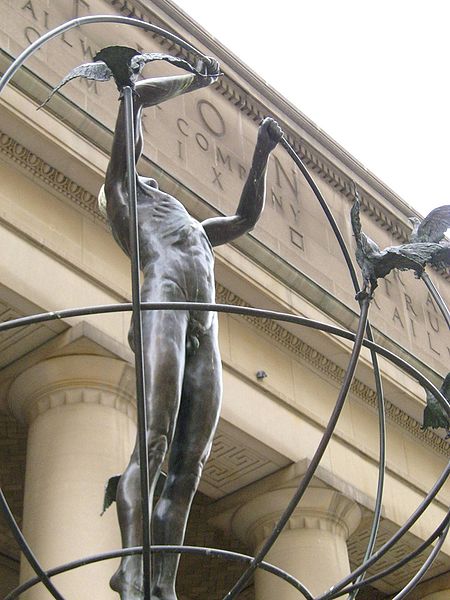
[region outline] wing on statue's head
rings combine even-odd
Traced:
[[[433,242],[437,243],[442,240],[446,231],[450,226],[450,205],[444,205],[433,210],[426,216],[420,224],[412,241],[417,242],[417,241],[424,242]]]
[[[37,108],[42,108],[60,88],[73,79],[78,77],[82,77],[87,79],[99,81],[109,81],[112,77],[112,73],[108,66],[103,62],[99,61],[100,62],[86,63],[78,66],[68,73],[63,79],[52,91],[48,98]]]
[[[140,72],[147,63],[159,60],[163,60],[169,62],[173,65],[195,74],[202,75],[201,73],[186,60],[163,53],[143,53],[135,56],[131,59],[130,64],[131,70],[135,72]]]
[[[445,269],[450,267],[450,243],[446,242],[442,242],[436,246],[438,246],[436,251],[430,260],[430,264],[438,268]]]

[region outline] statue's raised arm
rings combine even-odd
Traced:
[[[215,246],[229,242],[253,229],[263,210],[265,198],[265,183],[267,166],[269,155],[282,138],[283,133],[276,121],[267,116],[262,122],[259,128],[257,141],[253,156],[251,167],[241,195],[240,201],[235,215],[227,217],[216,217],[205,220],[202,224],[212,245]]]

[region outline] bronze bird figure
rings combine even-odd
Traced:
[[[97,81],[108,81],[113,78],[120,92],[126,85],[134,88],[134,84],[145,65],[150,62],[158,60],[163,60],[198,75],[204,74],[185,60],[164,53],[142,53],[135,49],[124,46],[110,46],[102,49],[95,55],[92,62],[80,65],[71,70],[53,90],[49,96],[39,108],[43,107],[60,88],[73,79],[79,77]]]
[[[426,390],[426,397],[427,405],[424,410],[422,429],[433,428],[433,429],[442,428],[446,429],[446,439],[450,437],[450,419],[447,413],[433,394]],[[445,398],[450,402],[450,371],[443,381],[440,391]]]
[[[444,237],[445,233],[450,226],[450,204],[433,209],[422,221],[416,217],[410,217],[409,220],[413,225],[413,231],[411,232],[409,241],[413,243],[420,242],[430,242],[439,243]]]
[[[377,280],[388,275],[393,269],[406,270],[414,270],[416,277],[420,277],[428,263],[439,267],[447,267],[450,263],[450,243],[438,243],[434,241],[419,241],[401,245],[388,247],[383,250],[362,231],[360,217],[360,204],[359,195],[355,191],[355,199],[351,211],[351,223],[356,242],[356,260],[361,269],[363,278],[363,288],[357,295],[357,299],[361,299],[364,295],[369,294],[371,298],[378,284]],[[429,230],[430,239],[435,239],[438,234],[431,233],[437,228],[429,226],[425,223],[422,232]],[[442,239],[443,235],[438,239]]]

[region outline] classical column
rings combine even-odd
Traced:
[[[266,560],[286,571],[298,579],[314,594],[323,592],[350,572],[346,540],[357,527],[361,518],[361,511],[357,504],[337,491],[324,487],[311,487],[307,491],[268,555]],[[244,542],[251,545],[256,555],[294,494],[295,488],[284,488],[262,493],[242,506],[234,513],[231,523],[233,531]],[[298,600],[299,592],[282,580],[259,569],[255,576],[255,600]]]
[[[93,355],[71,355],[45,360],[23,372],[13,383],[9,391],[10,408],[18,419],[29,424],[24,498],[23,531],[29,543],[44,568],[50,568],[81,557],[121,547],[115,510],[111,509],[101,516],[105,484],[109,477],[122,472],[128,460],[135,439],[134,372],[124,361]],[[55,577],[54,582],[67,598],[94,598],[98,600],[114,600],[118,597],[109,588],[109,578],[117,565],[116,561],[105,561]],[[28,600],[48,600],[51,596],[40,584],[23,596]],[[27,562],[21,564],[21,581],[28,579],[32,574]]]

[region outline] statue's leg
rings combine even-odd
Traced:
[[[185,344],[187,321],[187,314],[183,312],[167,311],[144,312],[143,319],[144,363],[145,367],[148,439],[150,501],[164,460],[172,439],[180,401],[185,359]],[[142,521],[139,464],[137,447],[135,448],[128,466],[121,478],[117,493],[117,508],[123,548],[142,545]],[[122,600],[142,600],[142,559],[140,555],[123,557],[119,567],[110,582],[112,589],[119,592]]]
[[[216,318],[213,327],[199,339],[199,347],[186,360],[181,403],[174,437],[170,453],[167,477],[162,493],[155,507],[152,521],[153,543],[158,544],[174,544],[178,545],[183,543],[187,520],[194,494],[198,486],[203,468],[209,454],[220,411],[222,383],[220,355],[218,350]],[[154,569],[152,585],[152,600],[176,600],[175,582],[179,559],[177,554],[154,554]]]

